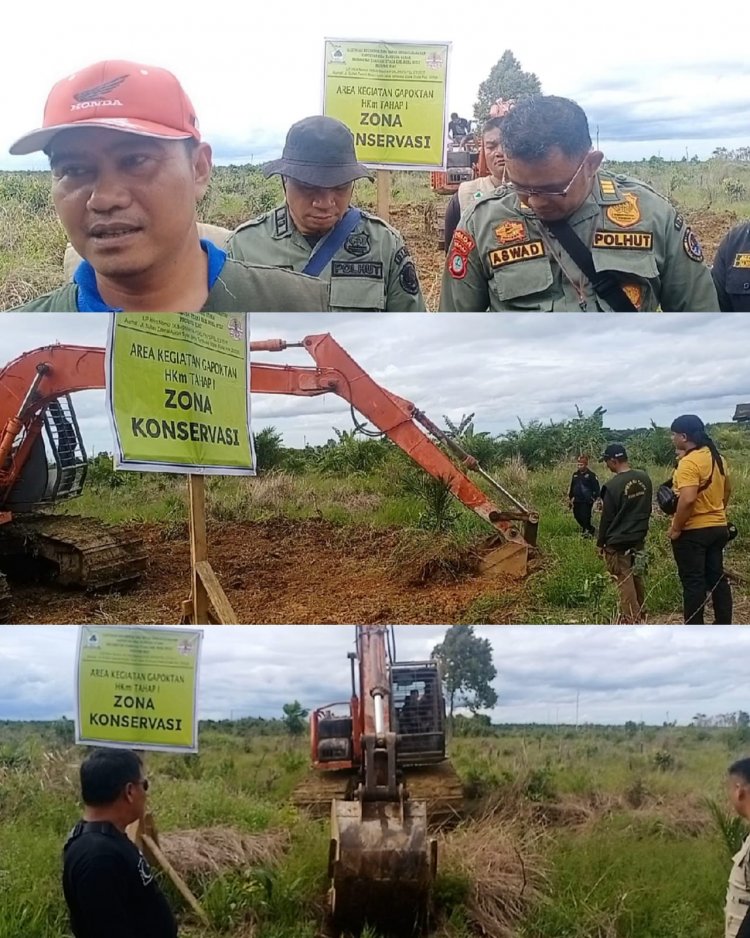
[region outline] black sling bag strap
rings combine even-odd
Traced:
[[[593,286],[595,292],[606,301],[614,312],[636,312],[637,309],[627,296],[620,285],[610,272],[596,272],[590,249],[584,244],[569,224],[565,221],[543,222],[549,230],[558,240],[569,255]]]

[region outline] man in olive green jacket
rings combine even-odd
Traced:
[[[251,263],[273,265],[315,275],[331,284],[331,309],[345,311],[425,311],[425,306],[414,264],[400,234],[383,220],[350,204],[356,178],[373,178],[368,168],[356,160],[353,134],[342,122],[321,115],[301,120],[290,128],[281,158],[265,165],[265,176],[280,175],[284,184],[285,202],[274,210],[240,225],[228,239],[229,256]]]
[[[20,307],[20,311],[102,312],[124,310],[131,312],[177,312],[320,311],[328,309],[328,286],[312,277],[232,260],[208,239],[200,240],[196,224],[196,203],[207,190],[212,168],[211,147],[201,139],[193,106],[175,76],[163,69],[122,60],[97,63],[56,83],[47,99],[42,127],[23,136],[10,148],[13,155],[44,151],[51,161],[53,203],[74,249],[83,259],[74,273],[74,281]]]
[[[502,121],[502,144],[506,159],[506,185],[472,204],[462,217],[455,232],[443,274],[440,311],[656,311],[718,311],[718,297],[697,238],[668,200],[640,181],[600,170],[604,154],[592,148],[586,115],[574,101],[554,96],[533,95],[515,105]]]

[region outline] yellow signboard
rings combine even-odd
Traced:
[[[107,347],[106,376],[108,412],[116,440],[115,467],[129,470],[236,475],[255,475],[255,460],[250,425],[249,369],[247,314],[201,313],[136,314],[118,313],[111,315]]]
[[[105,627],[81,626],[79,632],[76,681],[76,744],[181,752],[196,752],[198,746],[197,692],[202,630],[194,630],[120,626]]]
[[[450,43],[425,43],[341,40],[326,39],[325,44],[324,94],[324,114],[343,121],[354,134],[357,159],[371,166],[384,169],[441,169],[445,160],[447,86]]]

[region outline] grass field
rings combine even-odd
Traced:
[[[460,439],[502,485],[541,516],[537,550],[524,581],[494,581],[477,575],[477,557],[492,528],[448,495],[440,482],[425,475],[389,442],[362,440],[346,433],[322,447],[294,450],[258,445],[259,466],[273,466],[255,479],[214,478],[208,481],[209,536],[216,570],[242,622],[325,622],[378,621],[468,623],[617,623],[617,595],[591,540],[583,539],[566,501],[574,457],[558,462],[558,452],[600,451],[603,430],[591,416],[570,420],[566,428],[538,425],[494,441],[485,434],[464,434]],[[82,497],[63,506],[66,511],[135,527],[144,532],[152,561],[142,585],[132,593],[96,600],[68,592],[21,588],[14,622],[175,621],[180,603],[174,589],[188,588],[187,491],[182,477],[113,472],[107,456],[97,459]],[[750,622],[746,583],[750,575],[750,551],[745,533],[750,527],[750,437],[743,428],[726,425],[712,431],[731,468],[733,491],[730,517],[742,533],[727,549],[727,567],[734,576],[735,622]],[[681,591],[667,533],[669,519],[655,507],[648,539],[647,616],[651,622],[681,622]],[[651,429],[634,435],[628,443],[633,465],[646,468],[656,486],[670,476],[668,433]],[[600,482],[607,480],[607,468],[597,465]],[[273,428],[258,435],[267,439]]]
[[[0,310],[14,307],[59,285],[66,239],[50,201],[50,174],[41,172],[0,172]],[[673,201],[686,216],[703,245],[709,263],[722,237],[736,221],[750,217],[750,163],[722,160],[669,162],[654,157],[635,163],[606,163],[604,167],[639,178]],[[436,207],[448,200],[430,191],[429,173],[393,173],[391,222],[401,231],[413,254],[429,310],[436,310],[444,255],[437,247],[435,233]],[[199,208],[200,220],[232,227],[273,207],[283,198],[279,179],[266,180],[257,166],[217,167],[209,189]],[[370,181],[359,181],[356,190],[356,204],[374,211],[377,190]]]
[[[717,938],[722,934],[724,897],[732,847],[744,834],[744,827],[729,815],[722,781],[728,763],[746,753],[750,738],[747,728],[652,727],[630,724],[625,727],[505,726],[484,729],[483,738],[455,737],[448,751],[465,784],[467,815],[457,829],[439,834],[441,856],[433,934],[445,938],[479,936],[488,907],[507,930],[484,933],[531,938]],[[150,755],[151,804],[165,851],[187,877],[211,919],[214,934],[235,938],[311,938],[330,933],[325,922],[327,824],[300,816],[287,799],[308,770],[305,742],[280,735],[280,723],[248,720],[203,725],[198,756]],[[77,816],[77,765],[84,752],[68,743],[71,722],[0,725],[0,938],[69,938],[67,919],[59,885],[60,847]],[[239,866],[224,859],[222,869],[200,872],[200,832],[220,825],[255,842],[254,854]],[[206,933],[168,883],[167,887],[187,937]],[[177,841],[177,831],[195,832]]]

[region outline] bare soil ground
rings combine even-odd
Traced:
[[[339,526],[324,520],[294,521],[281,519],[272,521],[211,524],[208,534],[210,561],[240,621],[247,624],[456,623],[472,601],[489,589],[487,581],[477,577],[413,585],[399,581],[387,564],[398,542],[399,532],[353,525]],[[124,593],[85,593],[48,584],[12,585],[11,620],[15,623],[87,624],[94,623],[170,624],[179,621],[182,601],[188,599],[190,588],[190,550],[186,528],[178,531],[166,525],[148,524],[138,527],[138,533],[144,538],[149,556],[147,574],[138,586]],[[520,582],[511,587],[520,591],[524,588]]]

